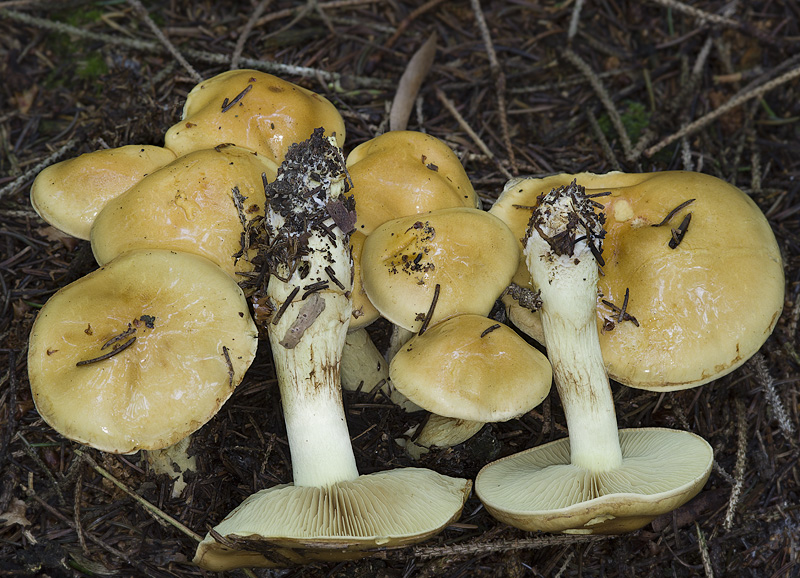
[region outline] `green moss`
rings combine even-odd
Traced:
[[[649,125],[651,114],[645,105],[639,102],[625,100],[622,104],[623,108],[620,112],[622,123],[632,143],[636,143],[644,130]],[[604,114],[598,118],[598,122],[603,133],[610,139],[616,134],[608,115]]]
[[[93,52],[88,54],[82,59],[78,61],[76,71],[79,77],[86,80],[95,80],[108,72],[108,67],[102,54],[98,52]]]

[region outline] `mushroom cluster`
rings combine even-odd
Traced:
[[[324,126],[344,139],[343,121],[336,108],[324,98],[270,75],[250,70],[237,70],[200,84],[188,97],[182,120],[167,132],[165,147],[131,145],[92,152],[50,166],[38,175],[31,188],[31,204],[44,220],[69,234],[89,241],[100,269],[62,289],[45,304],[31,332],[29,354],[30,381],[36,407],[47,422],[65,436],[108,452],[129,453],[145,450],[153,468],[176,479],[175,494],[182,490],[181,469],[193,465],[186,453],[186,436],[205,424],[228,399],[255,357],[258,334],[239,280],[253,269],[242,237],[249,223],[265,215],[264,185],[276,179],[277,165],[293,142],[307,138],[315,127]]]
[[[292,482],[263,489],[248,497],[203,538],[193,561],[213,571],[252,566],[277,567],[327,560],[346,560],[428,539],[459,517],[473,482],[415,466],[361,475],[357,467],[342,403],[342,388],[381,389],[405,410],[430,412],[423,423],[400,438],[410,456],[463,442],[488,422],[517,418],[543,401],[555,381],[570,435],[483,466],[475,480],[476,493],[493,517],[524,530],[575,533],[619,533],[634,530],[692,498],[706,482],[714,459],[710,444],[691,432],[662,428],[618,429],[610,383],[663,392],[702,385],[736,369],[760,348],[775,326],[783,304],[784,279],[780,252],[766,218],[743,192],[713,177],[690,172],[584,174],[512,179],[492,207],[485,212],[457,156],[443,141],[416,131],[391,131],[344,152],[345,124],[335,107],[321,96],[268,74],[236,69],[199,83],[188,95],[181,120],[166,131],[164,147],[134,145],[89,153],[44,169],[31,188],[31,203],[47,222],[90,243],[100,268],[56,293],[41,310],[30,335],[29,374],[35,405],[45,421],[66,437],[111,453],[159,450],[179,444],[211,418],[239,384],[256,355],[259,336],[268,339],[278,380],[291,458]],[[380,353],[367,328],[381,316],[393,327],[389,351]],[[511,325],[489,317],[501,298]],[[758,286],[740,282],[743,274],[758,279]],[[540,341],[546,355],[520,335]]]

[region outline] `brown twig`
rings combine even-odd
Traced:
[[[202,81],[202,77],[177,49],[150,17],[148,11],[143,5],[140,0],[128,0],[128,2],[140,16],[158,39],[161,43],[188,73],[193,80],[198,83]]]
[[[495,156],[489,148],[471,127],[464,118],[458,111],[452,101],[448,99],[442,90],[437,86],[433,86],[437,97],[458,123],[480,149],[486,157],[495,162],[499,170],[503,173],[506,178],[510,179],[514,176],[498,162]]]
[[[137,502],[162,525],[171,526],[177,529],[185,535],[198,542],[202,540],[201,536],[190,529],[176,519],[164,512],[131,490],[109,472],[97,464],[95,460],[87,453],[77,448],[74,453],[79,456],[83,456],[89,464],[95,471]]]
[[[617,133],[625,155],[628,160],[636,160],[630,158],[632,149],[630,138],[623,124],[620,114],[616,109],[612,99],[599,78],[585,61],[570,48],[566,48],[563,52],[563,56],[581,72],[584,74],[609,115],[609,118]]]
[[[505,97],[506,87],[506,78],[497,58],[492,39],[479,0],[470,0],[489,60],[489,64],[496,96],[503,143],[506,149],[512,174],[518,173],[513,145],[510,136]]]
[[[800,65],[786,73],[754,89],[737,94],[726,103],[664,139],[644,152],[645,156],[651,157],[663,148],[684,137],[695,133],[723,115],[740,106],[749,100],[760,97],[772,90],[795,79],[800,77]]]

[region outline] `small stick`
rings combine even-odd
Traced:
[[[113,337],[106,342],[101,346],[101,351],[104,350],[111,345],[131,335],[136,332],[136,328],[132,327],[131,324],[128,324],[128,329],[125,331]]]
[[[493,41],[480,4],[480,0],[471,0],[471,4],[485,47],[489,62],[490,73],[494,84],[503,143],[508,154],[508,159],[514,173],[518,173],[516,160],[510,135],[506,106],[505,94],[506,90],[506,78],[497,58]]]
[[[147,25],[156,36],[162,44],[172,55],[186,70],[196,83],[202,82],[202,77],[183,56],[158,27],[150,17],[148,12],[140,0],[128,0],[128,3],[136,10]]]
[[[135,336],[130,339],[130,340],[115,348],[111,351],[105,354],[95,358],[87,360],[77,362],[75,365],[79,367],[99,362],[110,358],[118,354],[129,347],[137,340]]]
[[[299,291],[301,287],[295,286],[287,298],[274,315],[271,322],[275,326],[288,308]]]
[[[244,97],[252,88],[254,84],[249,84],[232,100],[229,104],[226,97],[223,103],[221,112],[223,113],[227,112],[244,98]]]
[[[453,103],[438,86],[434,85],[434,90],[437,97],[454,118],[457,122],[479,148],[486,157],[495,162],[497,167],[508,180],[514,177],[499,161],[483,140],[472,128],[458,111]]]
[[[686,207],[692,203],[696,199],[692,198],[680,204],[669,212],[665,218],[659,223],[650,226],[657,227],[662,226],[669,222],[674,215],[682,209]]]
[[[434,293],[432,301],[418,334],[421,335],[426,331],[428,327],[432,317],[438,300],[440,289],[440,284],[436,283],[434,290]]]
[[[764,84],[749,90],[744,91],[733,97],[724,104],[693,122],[683,127],[678,131],[660,141],[655,145],[644,151],[644,155],[649,158],[665,147],[677,140],[695,133],[731,110],[740,106],[749,100],[760,97],[772,90],[795,79],[800,77],[800,65],[786,73]]]
[[[232,389],[234,386],[234,377],[235,373],[230,356],[228,347],[223,345],[222,349],[223,355],[225,359],[227,365],[229,378],[229,383]]]
[[[334,270],[331,266],[326,266],[324,270],[333,283],[341,290],[345,290],[344,285],[336,278]]]
[[[97,464],[97,462],[87,453],[79,449],[74,450],[76,455],[84,457],[94,470],[144,507],[157,521],[163,525],[165,523],[170,525],[177,529],[190,538],[198,542],[202,541],[202,537],[171,516],[167,514],[131,490],[106,470]]]
[[[319,291],[329,288],[329,282],[324,280],[306,286],[303,288],[305,291],[302,296],[300,300],[305,300],[308,296]]]
[[[271,2],[271,0],[262,0],[255,8],[242,29],[237,40],[231,60],[230,69],[238,69],[242,53],[247,39],[256,23],[264,11]]]
[[[692,214],[691,212],[686,215],[681,223],[677,229],[672,229],[672,236],[668,244],[669,248],[674,249],[678,247],[682,241],[688,229],[691,219]]]
[[[502,326],[499,324],[494,324],[486,329],[480,334],[480,338],[484,337],[490,333],[500,328]]]
[[[612,309],[617,315],[617,322],[620,323],[624,321],[631,321],[637,328],[639,325],[638,320],[626,311],[629,299],[629,289],[626,288],[623,304],[621,308],[607,300],[603,299],[601,302]]]

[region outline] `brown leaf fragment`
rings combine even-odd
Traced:
[[[37,232],[45,239],[52,242],[60,242],[67,250],[71,251],[75,249],[80,242],[80,240],[52,226],[47,226],[37,229]]]
[[[357,218],[351,196],[347,199],[351,202],[341,199],[335,199],[327,202],[325,207],[328,214],[337,226],[346,234],[354,232]]]
[[[0,513],[0,525],[5,527],[13,525],[19,525],[24,527],[32,525],[31,523],[26,517],[26,505],[22,500],[15,498],[10,503],[6,512]]]
[[[300,341],[304,333],[313,323],[325,308],[325,300],[317,293],[312,293],[305,301],[298,313],[297,317],[287,330],[279,344],[288,349],[294,348]]]
[[[411,58],[405,70],[398,83],[398,87],[392,105],[390,112],[389,124],[390,130],[405,130],[420,88],[433,63],[437,47],[437,35],[435,31]]]

